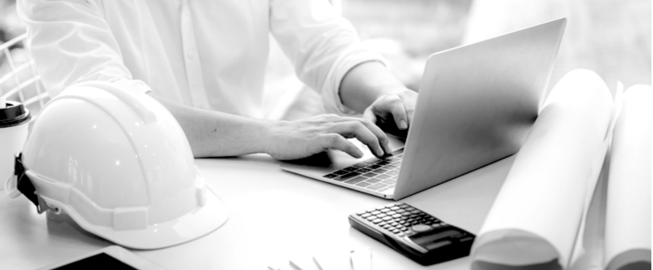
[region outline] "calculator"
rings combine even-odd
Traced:
[[[451,225],[406,203],[396,203],[356,213],[349,215],[349,222],[351,226],[385,244],[418,263],[426,266],[459,258],[469,255],[475,236],[467,231]]]

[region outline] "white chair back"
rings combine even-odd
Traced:
[[[0,45],[0,95],[7,100],[22,102],[34,117],[50,98],[41,81],[35,67],[35,63],[26,49],[24,42],[27,34],[23,34]]]

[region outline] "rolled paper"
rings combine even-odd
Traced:
[[[632,87],[624,94],[622,108],[614,129],[611,150],[611,156],[607,196],[604,247],[604,264],[606,270],[627,269],[639,263],[639,269],[651,269],[651,168],[652,164],[651,153],[651,132],[653,117],[653,87],[640,85]]]
[[[577,70],[569,73],[553,88],[526,140],[518,152],[507,177],[477,237],[472,249],[472,265],[475,270],[496,265],[521,266],[555,263],[564,269],[568,266],[580,224],[588,207],[608,146],[610,136],[605,136],[609,129],[614,109],[612,98],[608,88],[599,76],[592,72],[584,70]]]

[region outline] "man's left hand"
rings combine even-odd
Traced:
[[[383,129],[384,131],[405,137],[405,135],[412,122],[416,105],[417,97],[417,93],[406,88],[404,88],[380,96],[365,110],[363,116]]]

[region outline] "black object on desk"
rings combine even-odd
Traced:
[[[466,231],[448,224],[420,210],[405,203],[397,203],[356,213],[349,216],[351,226],[392,248],[409,258],[425,266],[464,257],[469,255],[475,236]]]

